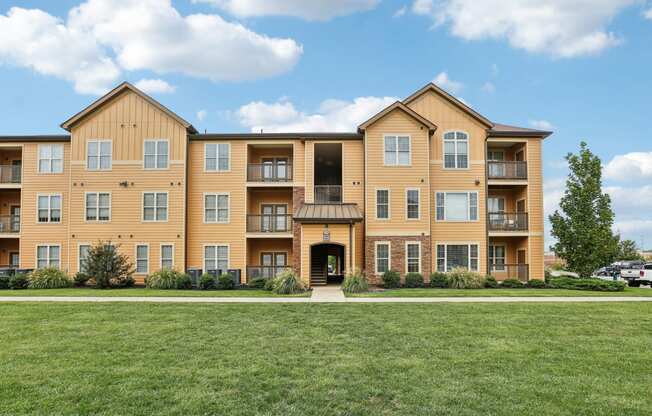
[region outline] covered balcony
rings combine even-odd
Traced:
[[[315,154],[314,161],[314,202],[317,204],[339,204],[343,202],[342,187],[342,145],[339,143],[322,143],[313,145]]]
[[[527,153],[525,143],[505,141],[489,141],[487,149],[487,180],[504,181],[514,180],[519,181],[526,181],[528,178],[528,167],[526,157]]]
[[[267,279],[274,278],[279,274],[292,268],[292,239],[286,238],[276,238],[272,239],[249,239],[247,242],[247,265],[246,270],[248,283],[254,279],[262,278]]]
[[[22,149],[19,147],[0,147],[0,187],[7,188],[19,188],[22,180]]]
[[[293,230],[293,197],[291,188],[276,188],[272,189],[268,188],[262,189],[256,188],[248,189],[248,211],[246,229],[248,237],[268,237],[284,236],[291,237]]]
[[[247,182],[253,184],[258,184],[275,185],[293,182],[293,167],[292,163],[293,145],[248,145],[248,152],[247,177]]]
[[[516,279],[525,282],[529,281],[528,241],[528,237],[490,237],[489,242],[488,264],[489,264],[488,270],[490,275],[494,276],[497,280]]]
[[[528,212],[514,212],[510,213],[504,212],[488,212],[488,227],[489,231],[500,231],[504,232],[515,231],[528,231]]]

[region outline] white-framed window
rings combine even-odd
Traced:
[[[145,192],[143,195],[143,221],[167,221],[168,217],[168,196],[167,192]]]
[[[230,143],[205,143],[205,171],[225,172],[230,170]]]
[[[492,265],[493,270],[498,271],[504,271],[505,267],[506,247],[503,245],[489,245],[489,264]]]
[[[404,135],[384,135],[384,164],[388,166],[407,166],[411,164],[411,141],[410,136]]]
[[[111,217],[111,194],[106,192],[90,192],[86,194],[85,202],[86,206],[86,221],[110,221]]]
[[[169,161],[169,140],[144,140],[144,169],[167,169]]]
[[[149,267],[149,246],[146,244],[137,244],[136,247],[136,273],[143,274],[148,273]]]
[[[406,242],[406,271],[409,273],[421,273],[421,246],[420,242]]]
[[[87,142],[87,170],[110,170],[112,166],[112,140],[93,140]]]
[[[478,221],[478,192],[474,191],[464,192],[436,192],[435,200],[436,206],[436,221]]]
[[[220,270],[224,272],[228,269],[229,263],[229,249],[228,245],[208,245],[204,247],[204,271],[206,272],[210,270]]]
[[[456,131],[452,132],[448,132],[444,134],[444,168],[454,169],[455,168],[464,169],[468,168],[468,157],[469,141],[468,134],[463,132]]]
[[[376,274],[382,274],[390,269],[391,265],[390,254],[390,250],[391,250],[389,242],[375,242],[375,258]]]
[[[174,265],[174,245],[170,244],[162,244],[160,247],[160,265],[161,269],[172,269]]]
[[[80,244],[78,247],[78,270],[81,272],[85,271],[86,267],[85,262],[88,256],[91,246],[87,244]]]
[[[376,189],[376,219],[390,219],[390,191],[387,189]]]
[[[204,195],[204,222],[209,223],[229,223],[229,194],[225,193],[212,193]]]
[[[62,144],[38,144],[38,173],[63,173],[63,154],[64,152]]]
[[[60,268],[60,245],[37,245],[37,263],[36,265],[38,269],[49,267],[53,267]]]
[[[442,272],[446,272],[458,267],[465,268],[474,271],[479,271],[479,248],[478,244],[474,243],[469,244],[465,243],[460,244],[456,243],[443,243],[436,245],[436,263],[437,271]]]
[[[415,188],[416,189],[406,189],[406,219],[420,219],[420,190]]]
[[[62,198],[60,194],[52,194],[42,195],[37,195],[38,217],[38,223],[61,223],[62,206],[61,202]]]

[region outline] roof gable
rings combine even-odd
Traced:
[[[408,107],[404,104],[397,100],[396,102],[387,107],[363,123],[359,125],[358,130],[361,132],[365,130],[372,125],[381,119],[386,115],[396,110],[399,110],[404,112],[409,116],[428,128],[431,135],[437,129],[436,125],[427,119]]]

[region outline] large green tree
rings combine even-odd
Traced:
[[[558,241],[552,247],[555,254],[565,260],[569,269],[577,273],[582,277],[590,277],[593,271],[614,261],[619,251],[618,238],[612,231],[614,216],[609,195],[602,192],[602,184],[601,175],[602,171],[601,160],[588,149],[586,142],[581,142],[579,154],[569,153],[566,157],[569,168],[569,173],[566,183],[566,189],[560,203],[560,210],[556,210],[550,217],[552,228],[552,235]]]
[[[637,247],[635,241],[628,239],[624,240],[620,240],[619,243],[618,260],[643,260],[644,258],[639,252]]]

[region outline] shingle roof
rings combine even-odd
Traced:
[[[361,132],[365,130],[384,116],[389,113],[395,110],[401,110],[428,128],[431,135],[437,129],[436,125],[407,106],[400,101],[396,101],[366,121],[359,125],[358,130]]]
[[[264,140],[277,139],[285,140],[292,139],[319,140],[331,140],[335,139],[342,140],[362,140],[365,136],[357,132],[313,132],[299,133],[292,132],[288,133],[214,133],[194,134],[189,136],[190,140],[245,140],[266,139]]]
[[[542,137],[544,138],[552,134],[552,132],[526,128],[502,124],[494,124],[494,127],[488,131],[488,137],[510,137],[514,136],[537,137]]]
[[[363,220],[363,214],[357,204],[303,204],[298,210],[294,217],[295,221],[302,222],[337,223],[348,223],[359,222]]]
[[[70,135],[14,135],[10,136],[0,136],[0,142],[59,142],[70,141]]]

